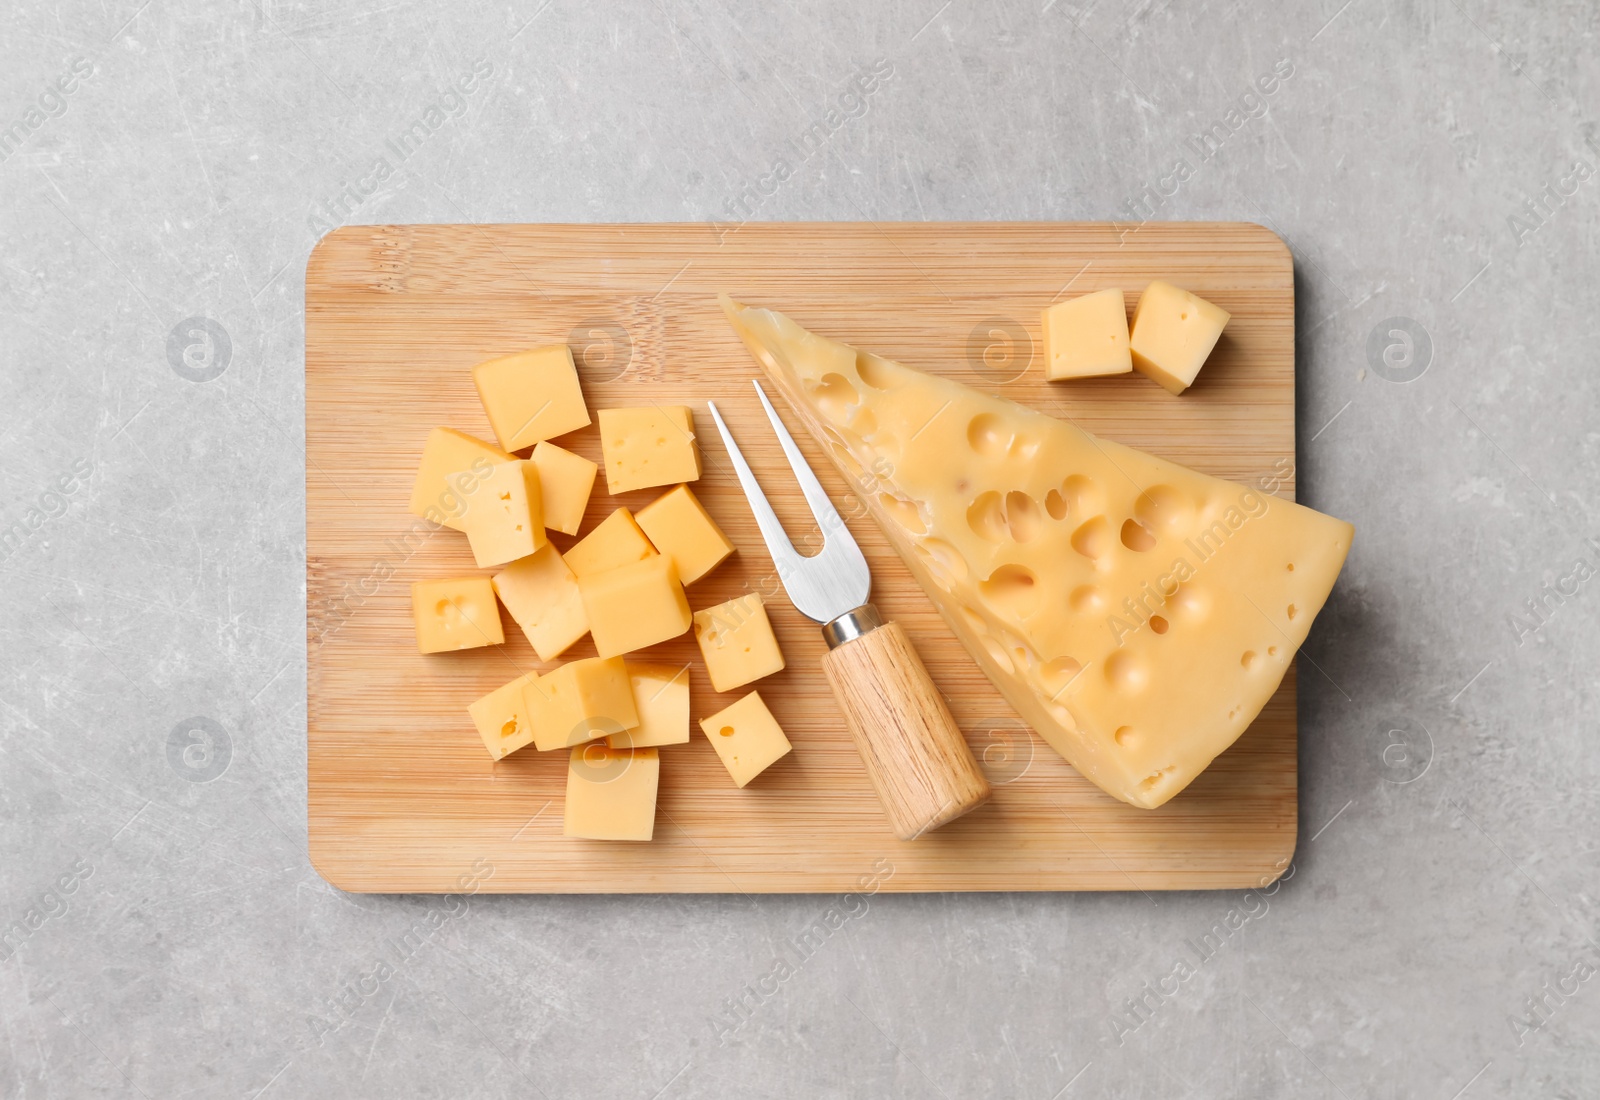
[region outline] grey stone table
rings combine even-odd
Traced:
[[[913,0],[811,9],[688,2],[599,6],[569,0],[345,5],[310,0],[17,0],[0,10],[0,581],[0,926],[0,1094],[9,1097],[1050,1097],[1573,1098],[1600,1095],[1600,805],[1597,362],[1600,201],[1600,14],[1593,6],[1448,0],[1262,3]],[[1302,676],[1302,833],[1293,876],[1270,894],[876,896],[785,982],[761,982],[835,898],[471,898],[345,896],[306,862],[302,278],[319,232],[346,222],[863,219],[1243,219],[1268,224],[1292,245],[1298,274],[1301,498],[1357,524],[1355,551],[1306,652],[1323,673]]]

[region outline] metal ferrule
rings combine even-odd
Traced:
[[[868,602],[824,624],[821,631],[830,650],[862,636],[885,624],[878,610]]]

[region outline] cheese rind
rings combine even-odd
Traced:
[[[682,583],[687,586],[700,579],[733,553],[736,548],[706,511],[687,485],[679,485],[640,510],[634,519],[657,551],[673,560]]]
[[[545,528],[574,536],[580,528],[598,470],[598,464],[547,441],[541,441],[532,449],[531,460],[539,470]]]
[[[659,756],[655,748],[613,749],[598,741],[571,749],[563,813],[563,834],[568,837],[618,841],[651,841],[659,786]]]
[[[450,428],[436,427],[430,431],[425,443],[409,504],[409,511],[415,515],[458,531],[465,531],[464,515],[471,495],[496,464],[511,461],[513,456],[474,437]]]
[[[413,615],[420,652],[425,654],[454,651],[503,643],[504,637],[494,592],[488,577],[475,576],[414,582],[412,586]]]
[[[525,697],[534,728],[534,742],[539,752],[580,744],[637,727],[639,719],[625,663],[619,658],[590,658],[567,663],[537,678],[525,687]]]
[[[677,637],[689,629],[692,619],[685,594],[671,560],[656,554],[648,558],[606,571],[579,576],[578,582],[596,651],[602,657],[614,657]]]
[[[1054,304],[1043,311],[1042,322],[1046,378],[1058,380],[1111,375],[1132,372],[1133,364],[1129,349],[1129,329],[1123,292],[1113,287]]]
[[[637,728],[608,736],[607,743],[614,748],[639,748],[688,743],[690,736],[690,681],[688,665],[638,663],[626,662],[639,720]]]
[[[1154,281],[1144,290],[1135,311],[1129,337],[1130,352],[1134,368],[1156,381],[1171,393],[1180,394],[1192,383],[1217,342],[1230,317],[1228,312],[1194,294],[1162,281]]]
[[[754,691],[722,710],[699,721],[700,726],[737,786],[742,788],[793,749],[790,742],[758,693]]]
[[[599,410],[599,425],[608,490],[612,494],[650,487],[697,480],[701,473],[701,462],[691,411],[687,406],[647,406],[632,408],[616,408]]]
[[[558,657],[588,632],[588,624],[576,578],[553,545],[548,542],[532,555],[513,562],[491,579],[494,590],[542,660],[549,661]]]
[[[693,618],[694,631],[715,692],[727,692],[779,671],[786,665],[759,593],[751,592],[727,602],[695,612]]]
[[[730,319],[757,359],[817,436],[974,659],[1022,716],[1071,764],[1105,791],[1137,807],[1157,808],[1182,789],[1246,728],[1272,696],[1338,576],[1354,532],[1349,524],[1250,488],[1208,476],[1084,432],[1073,425],[808,332],[781,314],[723,300]]]
[[[653,556],[658,552],[642,531],[627,507],[619,507],[567,551],[564,558],[569,568],[579,577],[608,570]]]
[[[532,722],[525,699],[525,687],[537,677],[535,673],[527,673],[490,692],[469,705],[468,711],[491,757],[497,761],[531,743],[534,735]]]
[[[533,554],[546,543],[539,472],[533,463],[525,460],[515,460],[493,466],[469,497],[464,519],[466,532],[476,564],[481,568],[499,566]]]
[[[476,365],[471,372],[481,401],[501,447],[508,453],[526,449],[542,441],[591,424],[569,346],[551,345],[492,359]]]

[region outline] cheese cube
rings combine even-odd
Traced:
[[[607,741],[612,748],[638,748],[687,743],[690,738],[689,666],[626,662],[640,724],[635,729],[608,736]]]
[[[652,839],[660,770],[659,755],[655,748],[613,749],[597,741],[571,749],[563,815],[563,835],[596,840],[647,841]]]
[[[691,612],[671,560],[656,554],[648,558],[599,573],[580,575],[578,581],[596,650],[601,657],[614,657],[682,635],[691,626]]]
[[[757,692],[753,691],[723,710],[700,721],[700,726],[738,787],[742,788],[773,763],[791,751],[791,744]]]
[[[753,592],[693,614],[694,631],[714,689],[719,692],[729,691],[781,670],[786,666],[772,629],[760,593]]]
[[[1129,346],[1129,329],[1123,292],[1119,289],[1106,289],[1055,304],[1043,311],[1042,330],[1045,353],[1045,371],[1047,379],[1058,380],[1130,373],[1133,367]]]
[[[520,676],[469,705],[468,710],[487,749],[494,760],[501,760],[508,754],[524,747],[533,741],[533,728],[524,694],[526,685],[536,679],[536,674],[530,673]]]
[[[553,544],[547,543],[532,555],[514,562],[492,578],[493,588],[542,661],[552,661],[588,632],[588,623],[576,579]]]
[[[701,578],[734,552],[734,546],[686,485],[679,485],[640,510],[634,519],[658,551],[673,560],[682,583],[688,585]]]
[[[531,447],[539,442],[589,425],[590,420],[569,346],[553,345],[488,360],[473,367],[472,376],[486,413],[502,449],[512,452]]]
[[[425,654],[460,650],[503,643],[504,639],[497,605],[489,578],[478,576],[415,582],[412,586],[413,615],[420,652]]]
[[[695,434],[691,409],[685,406],[647,406],[632,408],[608,409],[599,411],[599,424],[608,491],[613,494],[643,488],[697,480],[701,473],[701,461]]]
[[[594,527],[590,533],[569,549],[564,557],[568,566],[579,578],[654,556],[657,550],[644,534],[627,508],[620,507]]]
[[[539,469],[545,528],[574,536],[580,527],[598,469],[598,464],[547,441],[541,441],[533,450],[531,460]]]
[[[1135,310],[1130,335],[1130,351],[1134,367],[1174,394],[1178,394],[1191,385],[1231,317],[1228,311],[1166,282],[1155,281],[1146,288]]]
[[[476,563],[480,568],[502,565],[530,555],[546,544],[539,473],[531,461],[514,460],[493,466],[469,498],[465,516],[466,533]]]
[[[621,658],[590,658],[564,664],[529,683],[524,691],[534,728],[536,749],[544,751],[580,744],[637,727],[639,719],[626,667]]]
[[[494,465],[510,461],[512,456],[489,444],[453,429],[433,428],[427,438],[411,495],[409,510],[412,514],[459,531],[465,531],[464,514],[468,498]]]

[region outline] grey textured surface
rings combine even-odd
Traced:
[[[1292,5],[1167,2],[837,5],[799,11],[689,2],[597,8],[567,0],[457,4],[21,0],[0,13],[0,126],[17,122],[0,168],[0,526],[7,527],[0,657],[0,1096],[356,1096],[1369,1097],[1593,1097],[1600,1088],[1600,753],[1596,747],[1597,410],[1600,131],[1588,116],[1600,91],[1593,5],[1437,0]],[[1299,273],[1301,499],[1356,523],[1355,552],[1310,645],[1302,683],[1302,837],[1293,876],[1268,895],[944,896],[457,899],[345,896],[319,880],[305,856],[302,276],[316,221],[724,220],[746,185],[756,219],[1123,219],[1148,186],[1159,219],[1248,219],[1290,240]],[[794,137],[880,58],[894,71],[771,195],[760,184]],[[442,117],[421,148],[348,209],[332,209],[345,185],[364,189],[386,140],[438,102]],[[851,919],[785,981],[766,981],[796,936],[837,903]],[[444,91],[477,63],[493,68],[457,106]],[[1190,947],[1220,922],[1222,947],[1202,964]],[[1206,157],[1187,142],[1214,121],[1225,136]],[[1293,70],[1266,96],[1251,86],[1283,61]],[[409,955],[393,942],[415,924],[428,931]],[[750,1019],[725,1028],[730,999],[743,997]],[[193,316],[221,326],[208,355]],[[1158,991],[1183,959],[1196,973]]]

